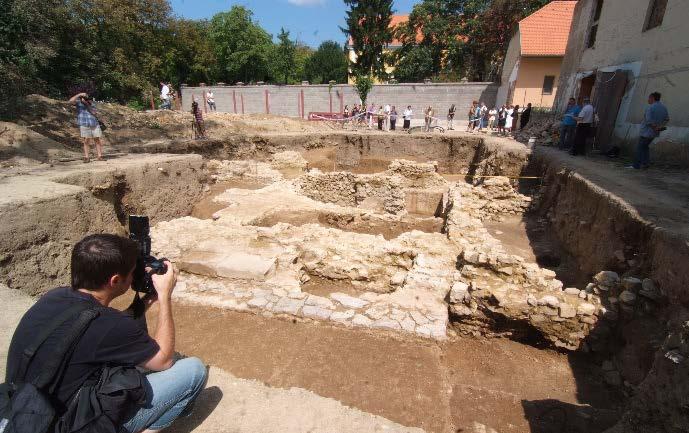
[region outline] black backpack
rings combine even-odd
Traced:
[[[45,327],[30,346],[24,350],[20,364],[13,377],[6,377],[6,383],[0,384],[0,433],[117,433],[121,425],[146,401],[147,394],[143,375],[135,367],[105,366],[93,377],[87,378],[78,391],[65,406],[54,397],[56,391],[77,343],[90,324],[98,315],[102,307],[80,301],[66,310]],[[41,371],[38,377],[30,381],[24,381],[30,363],[41,346],[52,333],[65,323],[76,317],[73,324],[55,349],[54,355]]]

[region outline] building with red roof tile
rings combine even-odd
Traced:
[[[598,116],[598,123],[595,129],[595,149],[605,152],[615,146],[628,155],[633,155],[638,141],[650,92],[659,92],[671,118],[665,129],[652,143],[653,162],[668,163],[675,166],[689,167],[689,100],[687,93],[689,78],[689,32],[686,28],[689,15],[689,0],[579,0],[576,5],[566,54],[563,60],[557,94],[553,108],[562,114],[569,98],[590,98]]]
[[[551,107],[554,101],[563,58],[566,50],[575,8],[577,2],[572,0],[553,1],[519,22],[517,31],[510,42],[503,67],[502,79],[497,99],[498,105],[507,104],[524,106],[529,103],[536,107]]]

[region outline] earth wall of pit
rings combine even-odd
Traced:
[[[549,220],[551,228],[568,251],[578,259],[580,271],[590,276],[602,270],[612,270],[621,274],[630,271],[643,275],[647,275],[657,283],[671,304],[689,306],[689,266],[689,243],[684,237],[656,226],[644,218],[631,206],[617,196],[601,188],[576,172],[549,161],[545,155],[533,154],[528,171],[543,177],[538,212]]]
[[[151,224],[189,214],[202,192],[205,175],[203,159],[197,155],[157,157],[147,162],[145,159],[119,167],[113,160],[106,168],[92,171],[80,170],[47,178],[13,179],[14,184],[9,184],[7,179],[0,183],[1,188],[25,188],[24,198],[4,202],[0,208],[0,279],[10,287],[32,295],[42,293],[56,286],[69,284],[71,250],[75,243],[87,234],[102,233],[114,233],[124,235],[128,214],[141,214],[150,216]],[[38,198],[32,197],[36,188],[43,192],[36,192]]]
[[[309,161],[310,166],[326,171],[352,171],[361,172],[364,167],[370,172],[384,171],[393,159],[408,159],[420,162],[437,161],[439,172],[444,174],[497,175],[517,177],[521,174],[528,162],[530,151],[520,143],[494,139],[490,137],[392,134],[386,135],[335,132],[331,134],[312,133],[308,134],[287,134],[254,136],[238,134],[226,140],[191,141],[173,141],[133,147],[132,152],[149,153],[167,152],[172,153],[198,153],[210,159],[269,159],[273,153],[289,150],[298,151]]]

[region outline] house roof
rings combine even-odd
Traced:
[[[409,19],[409,15],[393,15],[390,22],[389,27],[394,30],[398,25],[406,23]],[[390,42],[389,46],[394,47],[398,47],[402,46],[402,41],[398,40],[399,39],[393,37],[392,41]],[[421,32],[417,32],[416,38],[416,42],[420,43],[423,39]],[[352,38],[350,36],[347,44],[351,47],[353,44]]]
[[[567,45],[575,7],[577,2],[572,0],[556,0],[548,4],[539,10],[519,22],[519,29],[521,41],[521,56],[564,56]]]

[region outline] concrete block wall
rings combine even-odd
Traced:
[[[303,92],[304,110],[305,118],[311,112],[332,112],[340,112],[342,106],[347,105],[351,107],[360,101],[352,85],[336,85],[329,89],[327,85],[303,85],[286,86],[264,85],[262,86],[232,86],[182,87],[182,109],[189,111],[193,97],[197,101],[201,101],[204,93],[209,90],[213,91],[218,111],[232,113],[266,113],[266,93],[271,114],[300,117],[300,100]],[[495,104],[498,86],[492,83],[454,83],[452,84],[413,84],[375,85],[368,97],[368,103],[395,105],[400,115],[407,105],[411,105],[416,119],[423,116],[423,109],[429,105],[433,107],[437,116],[444,119],[451,104],[455,104],[457,108],[456,120],[466,119],[466,113],[472,101],[484,101],[489,107]]]

